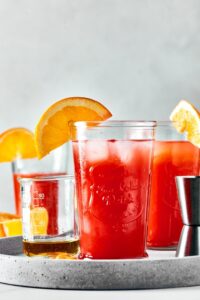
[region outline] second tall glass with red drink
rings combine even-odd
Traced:
[[[150,201],[150,208],[148,232],[148,247],[156,249],[164,249],[175,248],[178,243],[182,227],[183,226],[181,216],[175,180],[176,176],[198,175],[200,167],[200,150],[185,139],[184,135],[178,133],[171,122],[157,122],[156,137],[154,151],[151,194]]]

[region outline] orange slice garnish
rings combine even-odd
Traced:
[[[41,158],[48,154],[49,152],[65,143],[65,142],[69,141],[70,137],[69,121],[102,121],[107,119],[112,116],[109,110],[99,102],[88,98],[78,97],[72,97],[63,99],[55,103],[45,111],[36,127],[35,134],[36,148],[38,157]]]
[[[0,134],[0,162],[10,162],[14,160],[19,157],[22,158],[31,158],[36,157],[36,152],[33,133],[27,129],[23,128],[12,128]]]
[[[172,112],[170,116],[170,119],[173,123],[178,132],[183,133],[184,131],[187,135],[187,140],[191,142],[193,144],[198,147],[200,147],[200,113],[192,104],[185,100],[181,100],[177,105]]]
[[[0,237],[6,237],[11,236],[22,235],[22,220],[16,215],[8,213],[2,212],[0,214]]]
[[[43,207],[36,207],[32,209],[31,208],[30,214],[31,232],[32,235],[45,235],[47,234],[48,220],[48,214],[47,210]]]

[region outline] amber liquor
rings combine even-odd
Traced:
[[[79,248],[79,240],[77,239],[71,239],[73,240],[61,241],[23,241],[23,252],[28,256],[57,256],[62,255],[61,256],[65,254],[70,256],[75,256],[78,254]]]

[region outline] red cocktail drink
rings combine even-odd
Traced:
[[[169,248],[177,246],[181,231],[183,225],[179,206],[178,197],[175,181],[175,176],[198,175],[200,165],[199,158],[199,149],[186,141],[156,141],[154,149],[153,170],[152,175],[152,184],[150,202],[150,208],[148,232],[148,246],[152,248]]]
[[[149,189],[149,185],[151,173],[151,164],[153,143],[151,130],[151,139],[142,140],[142,139],[135,140],[97,139],[73,141],[75,173],[77,189],[80,235],[80,257],[85,258],[109,259],[120,258],[128,258],[143,257],[147,256],[146,249],[147,217]]]

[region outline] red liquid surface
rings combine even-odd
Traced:
[[[31,187],[31,193],[32,201],[31,203],[32,207],[43,207],[47,209],[48,215],[48,223],[47,234],[53,235],[58,233],[57,223],[58,213],[58,185],[57,181],[34,181]],[[63,175],[66,173],[32,173],[30,174],[13,174],[13,175],[15,198],[16,213],[20,216],[22,215],[22,208],[20,192],[20,185],[18,181],[19,178],[27,178],[45,176],[50,176]]]
[[[156,141],[155,143],[153,164],[152,183],[150,202],[149,222],[148,233],[148,241],[147,245],[150,247],[164,248],[177,246],[182,228],[183,227],[177,192],[175,180],[175,176],[198,175],[200,165],[199,156],[200,153],[198,148],[194,146],[190,143],[185,141]]]
[[[77,186],[80,234],[80,241],[81,259],[86,257],[102,259],[127,258],[143,257],[147,256],[146,252],[147,216],[152,148],[152,141],[138,141],[93,140],[89,141],[73,141],[75,168],[75,173]]]

